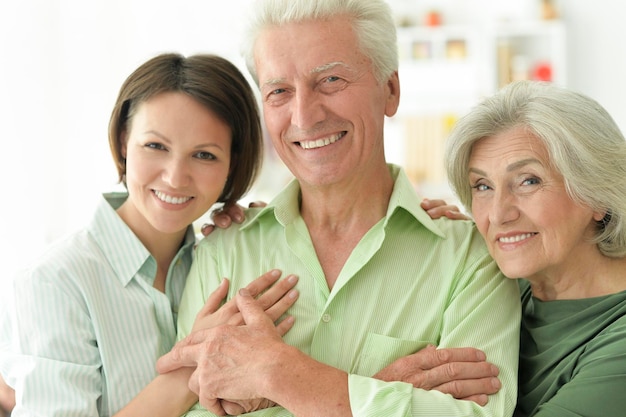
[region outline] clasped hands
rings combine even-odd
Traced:
[[[236,415],[274,406],[270,393],[264,393],[262,375],[270,370],[262,368],[269,362],[263,358],[275,358],[284,342],[281,337],[290,330],[294,323],[293,317],[288,316],[280,322],[275,323],[297,299],[298,293],[293,289],[298,279],[292,275],[277,283],[281,271],[275,270],[262,275],[238,293],[236,297],[219,307],[220,303],[226,297],[229,283],[226,279],[209,297],[204,307],[198,314],[191,333],[158,361],[157,369],[161,374],[183,367],[196,367],[189,381],[189,387],[199,398],[200,404],[216,415]],[[496,393],[500,388],[497,366],[487,362],[484,352],[473,348],[459,348],[437,349],[432,345],[418,352],[398,359],[372,377],[386,381],[404,381],[419,389],[436,390],[449,394],[458,399],[469,400],[484,406],[488,401],[488,395]],[[455,206],[448,206],[440,200],[425,201],[421,205],[434,218],[444,215],[453,218],[461,219],[466,218]],[[243,221],[243,209],[239,206],[233,206],[214,215],[214,223],[220,227],[228,227],[232,221],[239,222]],[[210,234],[214,226],[205,226],[201,229],[204,235]],[[263,206],[265,203],[253,203],[252,205]]]

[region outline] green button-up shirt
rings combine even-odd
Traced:
[[[516,394],[520,313],[520,298],[516,283],[503,277],[489,254],[481,237],[471,221],[432,220],[420,206],[420,200],[402,169],[390,165],[395,184],[386,215],[358,243],[343,268],[332,290],[328,286],[305,224],[299,212],[299,184],[294,181],[265,208],[250,210],[243,225],[212,233],[200,243],[183,297],[179,319],[179,338],[188,334],[198,311],[223,277],[231,278],[230,295],[266,271],[275,268],[298,275],[299,299],[289,312],[296,319],[294,327],[284,336],[284,340],[319,361],[343,370],[349,374],[350,402],[354,416],[511,416],[515,404]],[[499,393],[491,397],[487,406],[481,407],[472,402],[456,400],[439,392],[415,389],[408,383],[379,381],[370,377],[396,359],[424,348],[428,344],[449,347],[471,346],[484,350],[489,360],[499,366],[503,387]],[[277,407],[248,414],[256,416],[291,416],[286,410]],[[198,406],[187,416],[213,416]],[[320,404],[320,416],[323,416],[324,404]]]

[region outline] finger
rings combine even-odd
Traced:
[[[296,285],[298,279],[296,275],[290,275],[287,279],[281,280],[257,299],[261,306],[274,323],[295,303],[299,296],[299,291],[291,289]],[[237,326],[244,324],[243,317],[240,313],[236,313],[228,320],[227,324]],[[287,332],[287,328],[281,335]],[[234,302],[234,299],[228,302]],[[233,308],[237,308],[235,304]]]
[[[431,345],[426,349],[433,348],[435,349],[428,351],[432,356],[432,367],[455,362],[486,362],[486,356],[484,352],[478,349],[469,347],[457,348],[435,348]],[[418,355],[421,351],[414,354]]]
[[[479,394],[481,395],[475,395],[462,398],[459,399],[467,401],[472,401],[476,403],[481,406],[485,406],[488,402],[489,396],[484,394]]]
[[[210,294],[201,310],[197,314],[197,318],[206,316],[211,314],[215,312],[219,308],[221,303],[227,295],[228,291],[229,283],[228,279],[223,279],[219,286]]]
[[[247,288],[244,288],[239,290],[235,298],[238,308],[242,315],[244,322],[246,325],[269,328],[274,328],[274,323],[271,319],[265,312],[259,302],[253,298]]]
[[[275,305],[279,300],[283,299],[288,292],[296,285],[298,281],[298,276],[291,274],[286,278],[280,281],[274,285],[257,298],[264,310],[268,310],[270,307]],[[276,317],[277,319],[280,315]]]
[[[423,199],[421,203],[421,207],[426,210],[430,217],[434,219],[437,219],[445,216],[451,219],[458,220],[464,219],[468,220],[471,218],[464,214],[463,214],[459,208],[455,205],[447,204],[445,200],[439,199]]]
[[[447,217],[453,219],[470,219],[460,212],[456,206],[440,206],[427,210],[428,215],[432,218],[437,219],[443,217]]]
[[[223,229],[227,228],[232,224],[232,220],[230,216],[225,212],[222,210],[217,210],[213,212],[211,216],[213,221],[215,225],[216,226]]]
[[[213,224],[206,223],[202,225],[200,230],[203,236],[207,236],[213,231],[215,227]]]
[[[293,326],[295,322],[295,318],[293,316],[289,316],[276,325],[276,329],[281,337],[285,335]]]
[[[250,283],[245,287],[250,293],[251,297],[256,297],[264,291],[270,288],[261,298],[265,297],[262,305],[264,309],[268,308],[297,283],[297,278],[294,280],[292,276],[278,284],[275,290],[272,286],[280,277],[281,271],[277,269],[273,269],[260,276]],[[240,314],[234,297],[221,307],[227,311],[230,317],[226,323],[236,326],[240,325],[244,323],[242,315]],[[274,301],[270,304],[273,299]]]
[[[271,319],[275,323],[282,315],[286,313],[289,308],[293,305],[299,296],[299,292],[296,290],[290,290],[285,296],[280,299],[273,305],[265,310],[267,314]]]
[[[479,362],[486,363],[486,355],[481,350],[469,347],[459,348],[438,348],[433,345],[429,345],[415,353],[402,358],[402,361],[406,362],[404,366],[411,368],[422,370],[428,370],[448,364],[462,362]]]
[[[223,208],[223,213],[227,214],[231,220],[235,222],[236,223],[242,223],[245,218],[244,212],[244,208],[240,205],[238,204],[234,204]]]
[[[206,335],[211,330],[200,330],[192,333],[175,344],[173,348],[167,353],[158,359],[156,365],[157,372],[163,374],[184,367],[197,366],[197,359],[201,355],[202,341],[211,340],[210,335]]]
[[[441,206],[445,206],[446,202],[444,200],[440,199],[430,199],[424,198],[420,204],[421,206],[424,210],[428,210]]]
[[[226,413],[228,415],[233,416],[237,416],[243,414],[247,412],[246,409],[239,404],[235,402],[233,402],[226,400],[221,400],[220,403],[221,406]]]
[[[450,389],[454,389],[454,383],[460,381],[485,381],[493,378],[497,381],[498,370],[495,366],[486,362],[453,362],[455,363],[446,364],[430,369],[427,373],[416,376],[416,381],[420,383],[420,388],[429,389],[433,389],[450,384]],[[464,396],[479,393],[492,393],[483,390],[482,387],[478,387],[473,391],[460,391],[456,394]],[[408,381],[411,382],[411,377]]]
[[[262,201],[253,201],[255,202],[251,202],[249,205],[250,208],[257,207],[266,207],[267,205],[267,203]]]
[[[491,395],[496,393],[501,389],[501,384],[498,378],[490,377],[489,378],[458,380],[453,381],[434,387],[435,390],[451,395],[455,398],[459,399],[470,398],[480,400],[481,395]]]
[[[473,219],[469,216],[457,210],[449,210],[445,212],[445,216],[453,220],[471,220]]]
[[[277,269],[273,269],[265,273],[250,283],[245,287],[253,298],[257,297],[260,294],[271,286],[279,279],[281,275],[281,271]],[[273,293],[273,297],[277,297],[277,293]],[[291,282],[287,282],[286,285],[287,285]],[[284,286],[279,287],[284,289]],[[279,295],[276,299],[280,298]],[[291,286],[295,285],[295,283]]]

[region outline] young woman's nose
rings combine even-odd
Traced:
[[[163,178],[168,184],[174,188],[180,188],[188,185],[190,181],[190,170],[188,164],[185,160],[178,158],[171,158],[163,171]]]

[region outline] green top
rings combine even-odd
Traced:
[[[519,399],[515,416],[558,417],[588,416],[609,417],[625,417],[626,411],[626,291],[602,297],[574,300],[561,300],[544,302],[532,297],[529,282],[520,279],[523,313],[521,339]]]
[[[433,221],[420,206],[420,200],[403,171],[393,165],[390,169],[396,181],[386,216],[370,229],[355,248],[343,268],[332,290],[328,286],[306,227],[298,209],[300,190],[297,182],[293,182],[265,208],[248,211],[245,224],[214,232],[199,244],[181,304],[179,319],[179,338],[189,332],[198,311],[223,277],[231,278],[230,294],[268,270],[275,268],[298,275],[299,299],[289,311],[295,318],[295,326],[285,335],[284,340],[319,361],[348,372],[350,402],[354,416],[510,416],[515,408],[520,314],[519,291],[515,281],[504,278],[487,252],[484,242],[472,222],[443,219]],[[504,388],[483,408],[470,401],[460,401],[439,392],[414,389],[410,384],[400,382],[390,383],[370,378],[378,371],[396,359],[421,349],[430,343],[444,347],[474,346],[485,351],[489,360],[498,365]],[[291,416],[285,409],[273,408],[251,414],[255,416]],[[187,416],[212,416],[206,411],[197,407]],[[323,416],[327,405],[321,403],[319,416]]]

